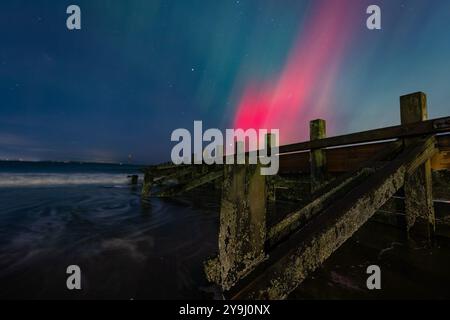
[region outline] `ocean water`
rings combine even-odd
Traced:
[[[156,299],[201,298],[209,296],[202,270],[202,262],[209,255],[213,254],[217,247],[218,217],[217,205],[204,199],[175,200],[151,199],[142,203],[140,195],[140,186],[129,186],[127,176],[140,173],[140,167],[96,164],[54,163],[4,163],[0,164],[0,298],[5,299],[25,298],[34,299],[60,298],[65,299],[85,298],[90,299]],[[70,265],[79,265],[82,273],[82,291],[69,291],[66,287],[66,268]]]
[[[68,163],[56,162],[30,162],[8,161],[0,161],[0,187],[43,187],[64,186],[97,185],[110,186],[127,184],[129,180],[127,176],[133,174],[140,174],[140,166],[112,164],[84,163],[72,162]]]

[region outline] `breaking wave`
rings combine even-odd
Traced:
[[[128,184],[130,180],[125,173],[119,174],[95,173],[70,173],[66,174],[62,173],[0,173],[0,187],[13,187],[52,186],[75,185],[123,185]]]

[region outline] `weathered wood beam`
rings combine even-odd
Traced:
[[[154,167],[148,168],[143,170],[144,174],[144,179],[141,194],[143,197],[147,197],[151,194],[151,190],[154,185],[162,185],[167,181],[171,179],[177,178],[181,178],[186,175],[190,174],[194,170],[192,165],[190,166],[182,165],[180,166],[174,166],[176,167],[169,166],[162,169],[158,169]],[[166,164],[163,165],[166,166]]]
[[[196,168],[194,168],[198,165],[189,165],[191,166],[182,167],[177,170],[173,172],[171,172],[165,175],[159,176],[158,178],[164,182],[165,181],[167,181],[171,179],[182,179],[189,175],[193,174],[195,172]]]
[[[445,117],[411,124],[395,126],[371,130],[355,133],[327,138],[313,141],[309,141],[292,144],[278,147],[281,157],[285,156],[289,153],[293,153],[315,149],[335,147],[341,147],[351,145],[409,137],[450,132],[450,117]],[[175,165],[172,163],[165,163],[163,164],[147,167],[144,171],[150,170],[154,172],[168,170],[178,170],[182,167],[188,165]],[[446,136],[439,136],[438,139],[440,146],[444,151],[450,151],[450,135]],[[309,171],[308,154],[306,154],[304,169]],[[333,160],[330,154],[335,150],[327,150],[327,159]],[[355,146],[356,150],[362,146]],[[344,151],[352,151],[352,148]],[[296,156],[296,153],[291,156]],[[283,165],[283,160],[280,164]]]
[[[361,145],[336,148],[326,150],[327,164],[327,172],[344,172],[353,170],[357,167],[359,163],[371,158],[387,145],[394,142],[384,142],[382,143],[374,143]],[[300,152],[280,155],[280,173],[310,172],[309,151]],[[432,162],[432,169],[437,170],[446,169],[450,170],[450,134],[436,136],[440,152],[433,157]],[[158,177],[161,177],[173,174],[176,175],[178,171],[188,170],[193,165],[175,165],[166,163],[157,168],[159,166],[152,166],[141,170],[144,172],[150,172]]]
[[[351,171],[358,167],[360,163],[371,159],[379,153],[384,148],[388,145],[395,143],[395,141],[381,142],[360,145],[326,149],[327,165],[327,171],[330,173],[338,173]],[[280,174],[291,174],[300,172],[306,174],[310,172],[309,155],[308,150],[303,152],[293,153],[280,155]],[[439,151],[432,159],[432,170],[441,170],[445,169],[450,170],[450,134],[436,136],[438,143]]]
[[[160,197],[168,197],[183,193],[199,187],[203,185],[218,179],[223,176],[223,170],[222,169],[214,171],[193,178],[189,182],[185,184],[181,184],[169,187],[155,194],[155,196]]]
[[[284,299],[293,290],[313,271],[319,266],[350,237],[390,198],[403,186],[406,174],[415,170],[419,165],[427,160],[435,147],[435,138],[429,138],[416,143],[360,184],[344,197],[332,204],[303,228],[297,231],[288,239],[280,244],[268,253],[268,259],[263,262],[237,286],[225,293],[227,296],[236,299]]]
[[[279,150],[280,154],[292,152],[306,151],[307,150],[333,147],[364,143],[378,141],[402,138],[408,137],[429,135],[446,132],[450,132],[450,116],[441,118],[415,123],[395,126],[371,130],[361,132],[338,136],[312,141],[308,141],[282,146],[281,145]]]

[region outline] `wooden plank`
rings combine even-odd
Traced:
[[[331,173],[338,173],[352,171],[365,162],[372,159],[382,150],[389,145],[393,145],[394,141],[390,142],[387,142],[361,145],[331,149],[326,149],[327,167],[327,171]],[[301,172],[304,173],[309,173],[308,152],[300,152],[298,153],[284,154],[280,155],[280,173],[284,174]]]
[[[440,118],[416,123],[389,127],[371,130],[361,132],[338,136],[312,141],[308,141],[282,146],[280,146],[279,153],[288,153],[308,150],[341,146],[393,139],[434,134],[448,132],[450,132],[450,117]]]
[[[327,149],[327,159],[329,159],[328,166],[328,171],[337,173],[351,171],[353,170],[363,163],[369,160],[374,158],[377,154],[387,147],[392,145],[396,142],[383,142],[385,143],[380,143],[360,145],[356,146],[331,149]]]
[[[326,150],[327,164],[327,171],[331,173],[338,173],[352,171],[359,165],[365,161],[369,160],[386,146],[393,143],[393,141],[382,142],[335,148]],[[284,174],[295,173],[310,173],[309,152],[305,151],[296,153],[280,154],[280,173]],[[450,170],[450,135],[440,135],[436,137],[440,151],[432,159],[432,170],[441,170],[445,169]],[[186,170],[187,166],[180,166],[178,170]]]
[[[450,151],[450,134],[446,134],[444,135],[440,135],[436,136],[437,141],[439,149],[445,151]]]
[[[366,161],[384,147],[384,145],[391,142],[379,142],[352,146],[340,147],[326,150],[327,164],[327,171],[331,173],[347,172],[352,170],[361,163]],[[309,142],[300,144],[300,148],[308,151],[296,151],[295,145],[286,146],[282,146],[280,151],[280,173],[284,174],[295,173],[310,173],[309,156]],[[436,136],[440,151],[432,159],[432,170],[441,170],[445,169],[450,170],[450,134]],[[175,165],[166,163],[159,166],[153,166],[143,170],[146,171],[152,171],[156,176],[174,174],[179,170],[186,169],[187,165]],[[290,149],[294,149],[290,153],[285,153]],[[322,139],[324,140],[334,139],[332,138]],[[450,119],[449,117],[440,119]],[[380,130],[385,130],[390,128],[385,128]],[[438,120],[429,120],[433,122]]]
[[[434,170],[450,170],[450,151],[443,151],[436,153],[436,154],[431,160],[431,168]]]
[[[353,146],[330,149],[326,149],[327,165],[327,171],[331,173],[338,173],[352,171],[363,162],[371,159],[386,146],[393,143],[393,141],[388,142],[374,143]],[[299,153],[280,154],[280,174],[299,173],[309,173],[310,170],[308,161],[309,157],[309,152],[297,152]],[[438,146],[440,151],[435,154],[431,160],[431,166],[433,170],[450,170],[450,135],[441,135],[436,137]]]
[[[285,154],[279,155],[280,166],[279,173],[283,174],[296,173],[309,173],[310,171],[309,156],[309,152],[298,152],[300,153]]]
[[[433,170],[450,170],[450,134],[448,135],[441,135],[437,136],[438,147],[439,147],[440,152],[437,153],[431,160],[431,166]]]

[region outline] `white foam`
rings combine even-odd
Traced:
[[[65,174],[61,173],[0,173],[0,187],[13,187],[36,186],[53,186],[76,185],[121,185],[128,184],[130,180],[125,173],[121,174],[83,173],[69,173]]]

